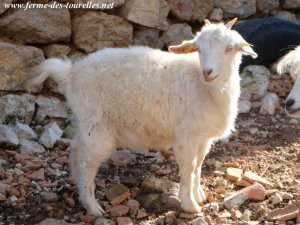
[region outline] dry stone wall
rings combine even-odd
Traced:
[[[300,22],[300,0],[150,0],[60,0],[55,2],[47,0],[32,0],[31,3],[53,4],[84,3],[89,2],[99,4],[106,3],[112,6],[112,9],[103,10],[97,9],[30,9],[26,10],[20,9],[8,9],[3,5],[8,3],[26,4],[27,0],[3,0],[0,5],[0,91],[18,91],[23,90],[23,83],[32,67],[36,66],[46,58],[69,56],[75,61],[88,53],[108,47],[126,47],[132,45],[143,45],[163,49],[170,45],[180,43],[184,40],[192,37],[192,33],[200,29],[205,18],[215,21],[227,20],[236,16],[240,19],[248,19],[271,16],[287,19],[296,22]]]

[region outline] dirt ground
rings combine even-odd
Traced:
[[[220,208],[215,212],[204,209],[198,216],[202,217],[214,224],[251,224],[230,218],[218,219],[224,210],[222,203],[224,196],[216,193],[218,186],[216,180],[223,179],[226,168],[226,163],[235,163],[230,165],[234,165],[244,170],[249,170],[265,178],[273,184],[268,190],[276,189],[293,195],[293,200],[284,200],[274,206],[267,197],[265,201],[246,201],[237,209],[242,213],[248,208],[251,212],[250,219],[258,224],[266,224],[267,213],[277,208],[282,208],[292,201],[300,201],[300,191],[299,187],[300,173],[300,121],[287,116],[283,109],[285,97],[281,97],[279,106],[274,115],[260,115],[255,108],[251,113],[239,115],[237,122],[236,131],[229,140],[217,143],[212,148],[204,163],[202,171],[203,186],[211,202],[220,202]],[[53,218],[62,219],[69,223],[78,223],[85,221],[82,217],[86,212],[78,201],[77,190],[69,176],[69,169],[67,159],[69,150],[65,144],[59,144],[52,150],[35,158],[28,158],[34,163],[25,165],[20,162],[20,157],[27,157],[19,150],[1,149],[0,154],[0,159],[8,161],[0,171],[0,182],[10,185],[6,199],[0,199],[0,224],[15,225],[24,224],[29,225],[38,223],[46,218]],[[109,189],[117,179],[131,189],[131,198],[134,199],[141,186],[142,180],[151,175],[179,182],[178,168],[172,156],[172,151],[169,151],[161,161],[153,164],[153,156],[137,154],[135,164],[120,168],[108,165],[102,166],[97,176],[97,189],[96,193],[98,200],[103,200],[108,205],[105,195],[105,190]],[[148,216],[141,219],[132,218],[134,224],[148,225],[153,224],[187,224],[194,219],[181,218],[180,211],[169,211],[154,213],[147,211]],[[40,180],[32,181],[24,179],[26,173],[30,173],[38,168],[43,168],[45,172],[45,178]],[[223,188],[226,192],[234,192],[243,188],[238,186],[233,182],[227,180],[227,184]],[[45,200],[40,194],[44,191],[55,193],[57,198]],[[16,167],[24,172],[17,176],[12,175],[11,171],[16,171]],[[287,223],[268,223],[271,224],[296,224],[296,219],[292,219]],[[158,176],[157,169],[164,169],[165,175]],[[58,177],[54,175],[57,170],[62,171]],[[105,217],[115,220],[108,212]],[[8,196],[14,196],[18,199],[14,201]],[[95,217],[89,222],[84,224],[93,224]]]

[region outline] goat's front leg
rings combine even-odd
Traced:
[[[201,170],[204,159],[210,148],[211,144],[211,142],[209,141],[203,141],[199,147],[199,149],[197,153],[197,163],[195,171],[195,179],[193,189],[194,195],[197,202],[201,205],[203,205],[206,201],[206,197],[205,192],[204,192],[202,187],[201,186]]]
[[[188,140],[182,140],[174,146],[174,151],[177,163],[179,167],[180,171],[180,184],[179,197],[181,201],[181,208],[187,212],[193,213],[197,213],[201,211],[201,209],[196,201],[194,196],[193,189],[195,177],[195,169],[197,165],[197,155],[198,149],[197,145],[193,144]]]

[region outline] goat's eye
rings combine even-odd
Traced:
[[[227,48],[226,46],[225,52],[227,53],[232,51],[233,49],[233,47],[232,46],[228,46]]]

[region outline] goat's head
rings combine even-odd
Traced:
[[[300,47],[299,45],[296,49],[290,52],[283,57],[279,62],[277,66],[277,71],[280,73],[290,73],[292,77],[295,81],[295,83],[291,91],[286,100],[285,107],[286,113],[290,116],[298,118],[300,118]]]
[[[242,36],[235,31],[231,30],[231,28],[237,20],[236,17],[225,25],[221,23],[217,24],[212,24],[207,20],[205,20],[205,25],[202,29],[192,40],[186,41],[177,46],[170,46],[169,51],[177,54],[188,53],[198,51],[202,72],[200,78],[205,82],[212,82],[219,79],[226,79],[230,76],[232,68],[237,70],[241,60],[241,55],[249,55],[256,59],[257,55],[253,50],[249,44],[242,38]]]

